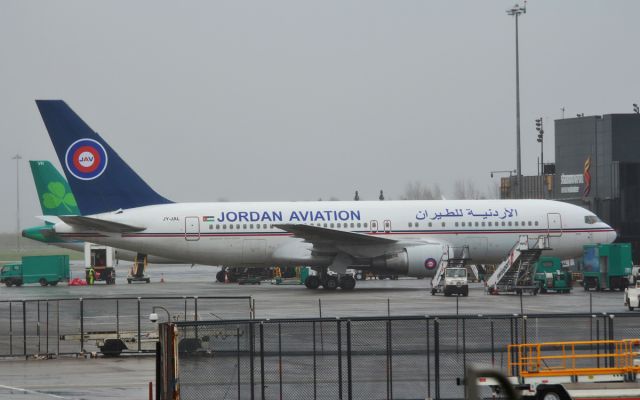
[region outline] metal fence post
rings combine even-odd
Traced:
[[[250,322],[249,325],[249,340],[250,338],[249,346],[249,350],[250,356],[249,354],[250,370],[250,399],[253,400],[255,399],[255,383],[254,368],[255,346],[255,330],[254,323]]]
[[[597,368],[600,368],[600,356],[599,358],[600,350],[600,342],[599,344],[600,336],[600,329],[599,331],[600,324],[600,320],[596,318],[596,355],[597,353],[598,357],[596,357],[597,364]]]
[[[57,353],[55,354],[59,355],[60,353],[60,315],[59,300],[57,300],[56,303],[56,322],[57,326],[56,326],[57,346]]]
[[[119,319],[119,301],[120,300],[116,299],[116,337],[119,338],[120,338]]]
[[[490,319],[490,329],[491,341],[490,339],[491,345],[491,365],[495,367],[495,340],[494,325],[494,321]]]
[[[313,333],[313,386],[314,400],[318,399],[317,398],[317,361],[316,338],[316,321],[312,321]]]
[[[278,362],[279,384],[279,398],[282,399],[283,397],[282,368],[282,340],[281,323],[278,323]]]
[[[615,315],[611,314],[609,316],[609,340],[611,341],[615,340],[614,329],[614,319]],[[611,356],[609,360],[609,366],[611,367],[615,367],[615,361],[616,361],[613,355],[615,351],[614,344],[610,342],[609,347],[609,354],[611,354]]]
[[[351,336],[351,322],[349,319],[347,322],[347,397],[350,400],[352,399],[352,359]]]
[[[242,399],[241,398],[241,368],[240,370],[241,364],[241,357],[240,352],[241,354],[240,339],[240,331],[239,326],[236,331],[237,343],[237,390],[238,400]]]
[[[138,352],[141,352],[141,297],[138,297],[137,300],[137,342]]]
[[[429,319],[425,317],[426,325],[426,347],[427,375],[427,397],[431,398],[431,386],[430,361],[431,356],[430,343],[430,338]]]
[[[49,301],[47,298],[46,303],[46,353],[48,356],[49,352]]]
[[[337,324],[336,328],[337,332],[337,340],[338,362],[338,366],[339,396],[339,400],[343,400],[343,382],[342,359],[342,350],[341,325],[341,321],[338,317],[336,323]]]
[[[26,301],[22,299],[22,304],[23,324],[23,354],[27,359],[27,331],[26,326],[27,328],[26,319]]]
[[[37,300],[37,319],[36,332],[38,339],[38,350],[37,355],[41,354],[41,322],[40,317],[41,319],[40,313],[41,315],[40,308],[40,300]]]
[[[440,399],[440,362],[439,329],[440,321],[436,318],[434,321],[434,351],[435,355],[434,364],[435,371],[434,375],[435,391],[435,399],[438,400]]]
[[[80,331],[81,329],[80,336],[80,353],[84,352],[84,305],[83,298],[81,297],[79,298],[80,312]]]
[[[13,357],[13,327],[12,308],[12,301],[9,301],[9,355]]]
[[[261,377],[261,396],[262,400],[266,399],[265,398],[265,390],[266,386],[265,381],[264,356],[264,322],[260,321],[260,367],[261,373],[260,371]]]

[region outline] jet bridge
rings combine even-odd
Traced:
[[[527,291],[536,296],[539,287],[534,283],[535,268],[535,264],[544,250],[549,250],[549,236],[539,236],[533,246],[530,246],[528,235],[521,235],[518,242],[514,246],[509,253],[508,257],[498,266],[493,274],[487,281],[487,285],[490,294],[511,293],[520,294]]]

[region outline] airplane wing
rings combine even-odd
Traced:
[[[82,216],[59,216],[60,219],[67,224],[74,226],[78,226],[94,230],[108,232],[116,233],[137,232],[145,230],[147,228],[134,226],[116,222],[104,220],[97,218]]]
[[[277,224],[276,227],[292,234],[296,237],[301,238],[310,243],[317,245],[338,244],[336,243],[351,245],[385,245],[396,244],[396,240],[383,237],[343,231],[333,229],[300,224]]]
[[[302,239],[313,246],[311,250],[312,255],[317,256],[335,256],[341,253],[357,258],[366,257],[374,257],[400,250],[407,247],[418,246],[428,244],[443,244],[436,241],[422,239],[418,240],[407,239],[405,238],[398,240],[386,237],[363,234],[301,224],[277,224],[276,227],[292,234],[296,237]]]

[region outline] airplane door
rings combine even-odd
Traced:
[[[370,222],[370,231],[373,233],[378,232],[378,222],[377,220],[373,220],[371,221]]]
[[[185,239],[188,241],[196,241],[200,239],[200,228],[199,217],[185,217]]]
[[[558,237],[562,235],[562,226],[561,215],[558,213],[548,213],[547,218],[548,216],[548,235]]]
[[[386,233],[390,233],[391,231],[391,221],[389,220],[384,220],[384,232]]]

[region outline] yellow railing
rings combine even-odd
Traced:
[[[513,344],[508,346],[508,365],[510,371],[515,367],[519,376],[525,377],[542,376],[587,375],[640,373],[640,366],[634,366],[633,361],[640,353],[633,350],[640,345],[640,339],[625,339],[623,340],[610,340],[538,343],[526,344]]]

